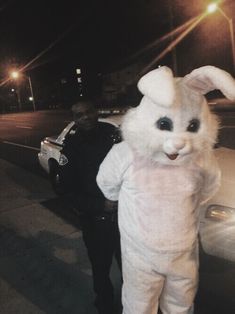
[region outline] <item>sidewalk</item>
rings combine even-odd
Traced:
[[[0,314],[97,314],[93,304],[94,297],[92,284],[91,269],[86,250],[83,243],[77,215],[72,211],[64,198],[58,198],[53,192],[49,183],[46,179],[31,173],[5,161],[0,159],[0,176],[1,180],[0,193]],[[225,314],[223,311],[208,310],[207,303],[214,302],[201,290],[196,301],[195,314]],[[116,294],[116,298],[120,303],[120,274],[114,262],[111,275]],[[209,280],[213,282],[216,274],[204,273],[201,281]],[[234,311],[227,310],[226,314],[235,313]],[[217,276],[222,275],[218,272]]]
[[[59,199],[52,191],[49,182],[44,179],[0,159],[1,192],[0,203],[0,314],[41,314],[45,313],[52,314],[93,314],[97,313],[92,303],[94,298],[92,284],[91,270],[77,221],[77,216],[68,209],[64,199]],[[118,297],[120,292],[120,280],[115,263],[112,270],[112,277]]]

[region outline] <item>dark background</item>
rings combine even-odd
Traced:
[[[3,82],[9,75],[9,70],[13,68],[24,68],[24,73],[30,75],[36,87],[35,98],[46,100],[50,88],[50,102],[54,97],[56,102],[59,87],[63,78],[70,82],[67,93],[71,93],[71,97],[75,99],[78,95],[74,92],[77,84],[75,69],[78,67],[82,69],[86,93],[99,93],[101,86],[99,80],[103,74],[125,67],[143,59],[149,62],[166,47],[169,41],[145,51],[137,57],[133,58],[136,53],[180,25],[203,12],[211,1],[195,0],[190,1],[182,0],[117,0],[76,0],[59,1],[43,0],[1,0],[0,6],[0,78]],[[175,75],[184,75],[196,67],[209,64],[221,67],[233,74],[231,44],[228,23],[224,17],[217,12],[205,18],[176,48],[174,54],[170,53],[152,67],[162,64],[172,67],[175,61]],[[229,17],[233,17],[235,13],[235,4],[233,0],[220,1],[220,6]],[[10,82],[3,85],[9,87]]]

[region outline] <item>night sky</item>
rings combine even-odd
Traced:
[[[66,68],[83,65],[100,72],[109,71],[114,67],[128,62],[130,56],[166,33],[171,29],[182,24],[192,17],[201,13],[210,1],[196,0],[191,1],[185,0],[98,0],[94,1],[88,0],[60,0],[56,1],[44,0],[1,0],[0,5],[0,54],[1,78],[5,75],[11,65],[24,66],[40,54],[42,55],[27,67],[27,71],[51,71],[64,72]],[[228,68],[229,64],[223,61],[231,56],[222,56],[218,47],[222,44],[229,49],[229,40],[223,42],[228,35],[228,28],[224,19],[220,17],[219,20],[203,22],[178,48],[178,59],[181,66],[187,58],[192,58],[192,67],[206,63],[217,65]],[[228,15],[234,15],[235,10],[234,1],[228,0],[221,4]],[[215,31],[215,27],[220,28],[222,33]],[[210,43],[204,42],[214,36]],[[185,67],[190,70],[190,64]],[[212,52],[217,52],[215,57]]]
[[[0,2],[2,7],[0,14],[1,14],[0,25],[1,30],[0,35],[1,45],[0,50],[1,60],[7,62],[14,59],[18,62],[26,63],[43,51],[45,49],[51,47],[34,65],[34,67],[46,63],[50,64],[54,63],[64,65],[74,62],[89,64],[98,68],[102,69],[120,60],[125,58],[137,49],[147,43],[153,38],[164,32],[165,28],[169,27],[169,20],[167,16],[167,8],[162,5],[160,10],[155,1],[148,0],[144,1],[136,0],[131,1],[125,0],[112,1],[112,0],[91,1],[91,0],[78,1],[22,0],[6,0]],[[165,1],[156,1],[160,3]]]

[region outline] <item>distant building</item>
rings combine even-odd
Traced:
[[[136,86],[138,80],[139,74],[144,66],[140,63],[135,63],[124,68],[112,71],[108,73],[102,74],[102,97],[103,105],[108,107],[113,106],[117,107],[118,106],[135,106],[138,102],[140,95]]]

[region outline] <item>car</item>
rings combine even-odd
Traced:
[[[52,186],[56,194],[61,195],[65,192],[61,182],[60,174],[60,170],[59,166],[61,158],[63,158],[60,152],[63,146],[63,143],[67,135],[75,131],[74,126],[75,124],[72,120],[63,130],[59,135],[46,137],[41,141],[40,150],[38,154],[38,161],[41,166],[49,176]],[[106,118],[99,118],[99,121],[109,123],[117,127],[120,125],[121,121],[122,115],[116,115],[114,116],[110,116]]]
[[[201,209],[200,232],[200,243],[204,254],[221,258],[235,263],[235,195],[234,191],[235,181],[235,150],[223,147],[214,149],[220,167],[222,171],[221,187],[214,197]],[[62,194],[63,190],[61,186],[59,167],[60,158],[63,157],[60,152],[63,146],[63,141],[70,132],[74,132],[74,122],[70,122],[58,136],[46,137],[41,143],[41,149],[38,158],[42,167],[49,175],[53,188],[57,194]],[[121,116],[113,116],[108,118],[99,120],[119,126],[121,122]]]
[[[235,261],[235,194],[234,190],[235,184],[235,150],[229,148],[221,147],[214,150],[221,170],[221,184],[219,190],[215,195],[202,209],[202,213],[200,223],[200,239],[201,247],[204,253],[210,256],[212,256],[234,263]]]
[[[230,100],[226,98],[213,98],[215,99],[210,99],[209,98],[208,103],[212,111],[216,112],[220,112],[233,111],[234,113],[235,105],[235,101]]]

